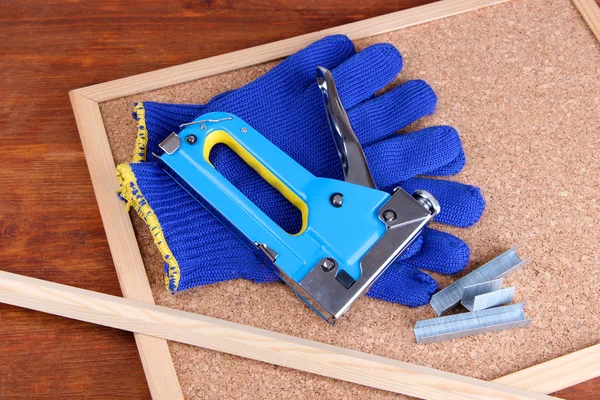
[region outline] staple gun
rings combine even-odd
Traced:
[[[356,299],[367,291],[393,261],[407,249],[440,210],[438,202],[429,192],[419,190],[410,195],[398,187],[392,194],[376,189],[362,148],[353,130],[340,98],[331,73],[326,68],[316,67],[317,83],[322,93],[327,116],[344,173],[344,181],[316,177],[237,116],[221,112],[205,114],[184,125],[178,134],[173,133],[159,145],[165,153],[158,159],[162,168],[226,226],[270,264],[295,293],[322,318],[332,324],[345,314]],[[209,159],[211,149],[218,144],[226,144],[263,178],[299,209],[302,215],[302,228],[297,234],[289,234],[273,221],[238,189],[214,168]]]

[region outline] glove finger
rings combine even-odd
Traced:
[[[379,90],[383,88],[397,76],[402,68],[402,58],[398,50],[390,44],[383,43],[370,46],[349,58],[339,66],[331,71],[342,103],[346,110],[371,97]],[[314,71],[311,85],[307,87],[308,96],[322,96],[315,82]]]
[[[460,239],[446,233],[427,228],[422,235],[423,241],[420,252],[408,259],[395,261],[375,283],[366,295],[379,299],[398,303],[412,307],[418,307],[429,303],[432,296],[438,288],[437,282],[431,277],[419,269],[426,269],[430,271],[446,274],[454,274],[463,270],[468,262],[470,252],[468,246]]]
[[[419,253],[409,259],[405,260],[404,263],[417,269],[421,269],[442,274],[452,275],[462,271],[468,263],[470,255],[470,250],[468,245],[459,238],[450,234],[427,227],[423,235],[423,243]]]
[[[435,221],[446,224],[458,227],[469,227],[476,223],[481,217],[485,208],[485,200],[479,188],[458,182],[417,177],[400,182],[400,186],[409,193],[413,193],[415,190],[420,189],[428,191],[438,200],[441,210],[439,214],[435,216]]]
[[[460,154],[452,161],[448,164],[441,167],[428,172],[427,175],[432,176],[451,176],[456,174],[460,172],[464,167],[466,163],[466,158],[462,148]]]
[[[423,238],[420,234],[409,247],[400,255],[399,260],[404,260],[414,256],[415,255],[420,251],[423,242]]]
[[[463,150],[459,136],[454,128],[446,126],[436,126],[405,134],[395,134],[386,139],[382,140],[364,148],[365,154],[372,172],[377,187],[386,188],[417,175],[426,174],[449,164],[459,157]]]
[[[263,86],[263,80],[268,80],[269,84],[268,87],[272,89],[279,90],[282,88],[296,92],[301,92],[308,86],[314,83],[316,78],[315,70],[317,66],[322,66],[329,69],[334,69],[356,53],[353,42],[346,35],[330,35],[311,44],[305,48],[291,55],[270,71],[250,84]]]
[[[363,146],[368,145],[393,133],[404,128],[410,124],[429,114],[433,113],[437,102],[437,97],[429,85],[421,80],[411,80],[382,95],[361,103],[348,111],[349,118],[358,138]]]
[[[437,282],[427,274],[412,267],[407,265],[401,261],[397,261],[391,265],[375,283],[368,292],[367,296],[412,307],[416,307],[428,304],[432,296],[438,288]]]

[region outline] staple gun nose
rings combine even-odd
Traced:
[[[356,299],[366,292],[388,267],[407,249],[440,210],[439,204],[431,194],[420,190],[410,195],[398,187],[392,194],[376,189],[362,147],[353,130],[338,93],[332,74],[324,67],[316,67],[317,85],[321,91],[329,124],[344,173],[344,181],[316,177],[237,116],[220,112],[206,114],[183,126],[181,132],[172,134],[159,145],[165,152],[158,160],[164,170],[273,268],[298,296],[321,317],[332,324],[345,314]],[[209,160],[210,150],[219,143],[229,147],[263,178],[300,210],[303,222],[301,230],[295,234],[287,233],[213,167]]]

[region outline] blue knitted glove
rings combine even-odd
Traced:
[[[436,220],[457,226],[470,226],[478,220],[485,206],[478,188],[453,182],[414,176],[419,175],[449,175],[459,172],[465,162],[459,137],[454,129],[446,126],[428,128],[409,134],[394,133],[433,111],[437,100],[430,87],[422,81],[410,81],[378,97],[373,95],[385,86],[401,71],[402,59],[396,49],[389,45],[374,45],[355,55],[353,45],[345,36],[332,36],[319,41],[290,57],[265,75],[240,89],[219,95],[205,105],[175,105],[155,103],[137,103],[135,114],[139,121],[139,133],[135,158],[143,161],[147,153],[161,154],[157,145],[181,124],[207,112],[220,111],[236,114],[314,174],[318,176],[343,179],[341,167],[326,118],[321,96],[315,82],[315,66],[320,65],[332,70],[343,103],[356,133],[363,146],[376,184],[380,189],[389,190],[399,185],[409,192],[419,189],[429,190],[440,201],[442,209]],[[122,195],[147,222],[165,259],[167,287],[172,291],[239,277],[261,282],[277,280],[277,276],[253,256],[251,252],[152,162],[118,166],[122,186]],[[419,241],[378,280],[367,295],[412,306],[426,304],[437,288],[437,283],[420,269],[450,274],[462,271],[469,258],[469,247],[457,237],[428,228]],[[271,218],[290,233],[299,231],[300,213],[225,146],[214,147],[210,157],[214,166]]]

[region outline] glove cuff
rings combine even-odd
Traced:
[[[132,162],[145,162],[147,158],[148,132],[146,122],[146,111],[142,102],[136,102],[134,105],[134,110],[132,113],[133,117],[137,120],[137,131],[135,145],[134,149],[133,154]]]
[[[160,223],[156,215],[139,188],[137,182],[136,178],[129,164],[122,163],[117,166],[116,172],[120,187],[119,194],[122,199],[127,203],[127,210],[132,207],[146,224],[153,238],[154,242],[162,256],[164,261],[165,279],[165,287],[172,293],[176,292],[179,285],[181,275],[179,265],[171,250],[168,245],[163,233]]]

